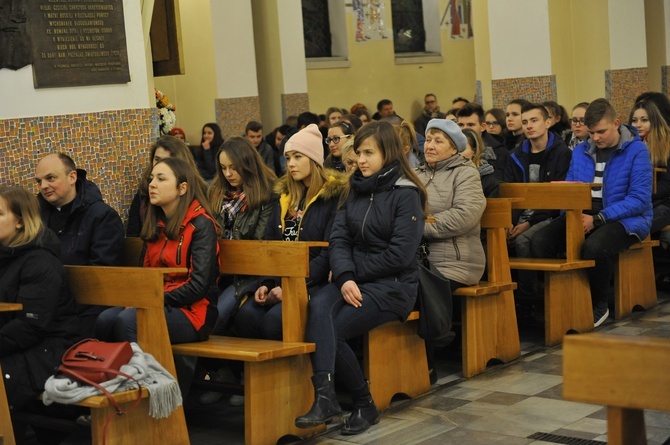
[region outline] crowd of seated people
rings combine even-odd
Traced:
[[[263,137],[263,124],[250,120],[242,135],[225,140],[217,123],[204,124],[199,145],[188,146],[182,129],[153,142],[129,211],[125,234],[145,241],[144,267],[188,265],[188,274],[170,277],[165,283],[165,313],[171,343],[203,341],[214,334],[282,340],[282,290],[276,277],[248,277],[243,280],[219,275],[218,239],[241,240],[328,241],[330,247],[311,247],[307,289],[310,296],[306,340],[316,343],[316,352],[311,354],[315,400],[311,410],[296,419],[296,426],[308,428],[324,423],[341,412],[335,393],[335,381],[352,395],[354,410],[342,427],[345,434],[359,434],[378,422],[379,415],[349,340],[387,321],[404,320],[415,305],[418,280],[416,252],[422,240],[429,245],[429,258],[455,289],[476,284],[482,278],[486,262],[479,225],[488,198],[497,197],[499,182],[536,183],[562,181],[592,182],[592,209],[582,215],[585,238],[581,258],[595,260],[596,266],[587,270],[592,295],[594,327],[609,318],[607,295],[616,255],[649,235],[663,238],[662,229],[670,224],[670,101],[662,93],[644,93],[632,105],[628,124],[621,123],[612,105],[605,98],[573,105],[570,118],[565,108],[553,101],[533,102],[518,97],[502,108],[485,109],[461,97],[453,100],[451,110],[441,112],[435,94],[427,93],[415,125],[397,115],[389,98],[379,101],[374,117],[360,102],[349,109],[330,107],[321,125],[319,115],[306,111]],[[24,310],[0,316],[0,362],[7,375],[27,375],[18,365],[47,343],[53,353],[30,376],[7,385],[9,401],[22,408],[40,392],[51,368],[58,364],[61,352],[79,338],[95,336],[105,340],[136,340],[137,322],[134,308],[76,307],[64,283],[63,265],[119,265],[124,231],[120,215],[103,201],[103,194],[67,154],[51,152],[36,164],[37,198],[21,188],[0,189],[0,266],[3,301],[24,303]],[[510,253],[521,257],[558,258],[565,252],[565,219],[558,211],[527,209],[516,211],[507,234]],[[520,303],[542,304],[537,272],[520,271],[516,296]],[[221,361],[206,364],[211,380],[241,379],[240,370]],[[187,391],[196,365],[187,360],[176,368],[183,392]],[[433,346],[427,341],[429,366],[432,370]],[[214,403],[220,396],[200,397],[201,403]]]

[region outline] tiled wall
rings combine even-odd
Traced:
[[[251,120],[261,121],[260,104],[259,97],[255,96],[248,97],[215,99],[216,120],[221,128],[224,139],[227,139],[233,136],[239,136],[243,135],[246,124]],[[271,129],[264,129],[264,135]]]
[[[480,80],[477,80],[475,84],[476,91],[475,96],[475,101],[479,104],[483,104],[483,97],[482,84]]]
[[[554,74],[549,76],[541,76],[492,80],[492,87],[493,107],[504,108],[509,101],[518,98],[522,98],[534,102],[540,102],[550,100],[557,101],[556,79]]]
[[[37,193],[34,180],[35,166],[44,155],[53,152],[64,152],[73,158],[78,168],[87,169],[87,178],[96,183],[102,192],[104,200],[119,212],[124,220],[136,189],[142,167],[146,165],[148,149],[157,134],[157,110],[146,108],[68,115],[10,119],[0,120],[0,186],[22,186]]]
[[[618,117],[623,122],[627,123],[631,109],[637,96],[642,93],[648,90],[647,67],[637,68],[610,70],[605,71],[605,89],[606,97],[611,103],[617,112]]]
[[[293,93],[289,94],[281,94],[282,112],[282,119],[285,123],[287,117],[291,115],[295,115],[296,116],[305,111],[309,111],[309,102],[307,93]]]
[[[665,65],[661,67],[662,72],[661,75],[662,92],[666,95],[670,95],[670,66]]]

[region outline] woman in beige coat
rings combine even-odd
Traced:
[[[430,261],[444,276],[450,279],[452,291],[459,287],[477,284],[483,275],[486,260],[480,237],[480,220],[486,206],[486,200],[483,193],[478,171],[472,162],[459,155],[466,147],[466,139],[458,126],[451,121],[443,119],[431,119],[426,130],[426,141],[424,147],[426,162],[420,166],[417,172],[426,187],[428,195],[428,214],[436,220],[425,225],[424,238],[428,243]]]

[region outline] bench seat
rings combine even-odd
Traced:
[[[110,403],[108,399],[105,395],[101,395],[97,396],[93,396],[74,404],[79,406],[91,408],[102,408],[110,406]],[[130,391],[125,391],[111,394],[118,405],[129,403],[133,403],[138,399],[137,390],[132,390]],[[149,398],[149,390],[145,387],[141,388],[142,398]]]
[[[517,287],[516,283],[510,282],[492,282],[482,281],[477,285],[463,287],[456,289],[453,293],[453,295],[473,297],[485,296],[507,291],[514,291]]]
[[[261,362],[278,358],[310,353],[315,351],[315,344],[302,342],[288,342],[220,336],[210,336],[209,340],[202,342],[176,344],[172,346],[173,353],[182,355],[249,362]]]
[[[524,270],[529,270],[553,272],[560,272],[595,267],[595,260],[578,260],[556,259],[528,258],[510,258],[510,265],[511,269]]]

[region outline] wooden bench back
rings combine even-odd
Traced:
[[[670,411],[670,340],[666,339],[602,334],[595,334],[570,335],[565,337],[563,349],[563,397],[568,400],[625,408]]]
[[[163,277],[165,273],[186,272],[187,269],[161,268],[85,266],[65,266],[69,288],[78,303],[85,304],[111,306],[124,306],[137,308],[137,329],[138,343],[144,351],[153,355],[172,375],[176,375],[163,306],[164,295],[163,288]]]
[[[265,276],[273,276],[280,277],[284,297],[282,310],[283,324],[283,340],[289,342],[296,342],[303,341],[307,317],[307,295],[305,283],[305,279],[309,274],[309,247],[325,247],[329,244],[325,242],[300,242],[241,240],[220,240],[220,273],[232,275]],[[124,238],[122,261],[123,266],[133,266],[141,263],[141,256],[143,249],[143,241],[139,238]]]
[[[500,183],[500,196],[508,198],[524,198],[519,201],[513,201],[512,208],[517,209],[539,209],[564,210],[566,219],[566,257],[568,261],[580,260],[580,254],[584,239],[584,234],[581,217],[583,210],[591,209],[591,183],[583,183],[561,182],[559,183]]]

